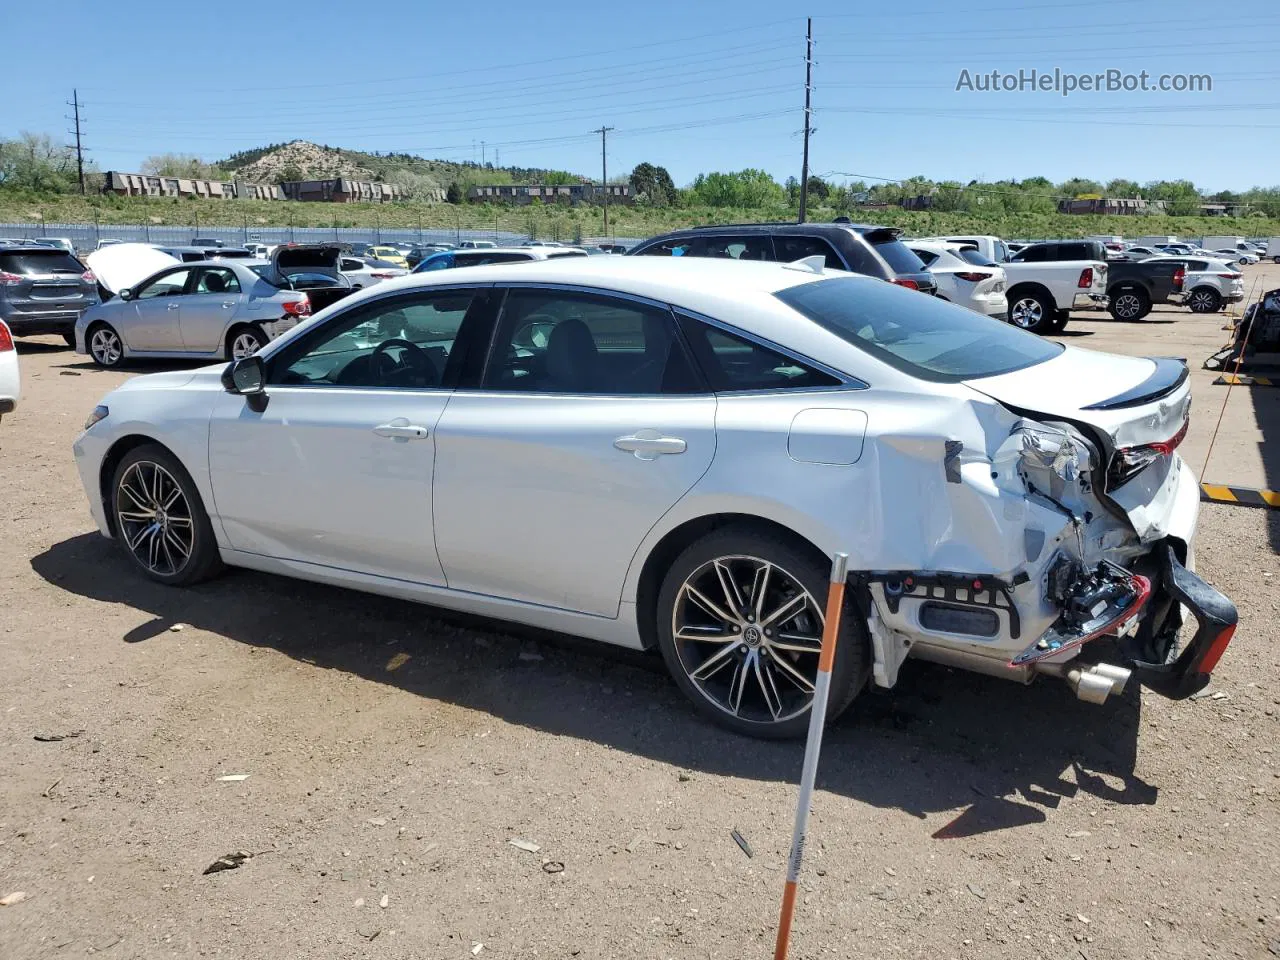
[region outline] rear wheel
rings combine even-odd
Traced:
[[[1054,316],[1055,306],[1044,294],[1030,291],[1016,292],[1008,298],[1009,306],[1009,320],[1015,325],[1032,332],[1040,333],[1047,332]]]
[[[86,334],[86,341],[89,354],[96,364],[104,368],[110,369],[119,367],[124,359],[123,344],[119,334],[106,322],[99,322],[90,327]]]
[[[806,550],[776,533],[735,525],[696,541],[672,564],[659,594],[656,615],[660,650],[673,679],[700,712],[726,728],[753,736],[778,739],[802,736],[808,727],[822,639],[829,571]],[[869,670],[869,645],[866,629],[850,604],[842,614],[840,643],[833,669],[827,715],[830,721],[842,713],[866,683]]]
[[[1070,318],[1069,312],[1064,310],[1057,310],[1047,327],[1047,332],[1051,334],[1059,334],[1064,330]]]
[[[236,327],[228,334],[227,343],[227,350],[228,358],[232,360],[240,360],[255,353],[269,342],[269,338],[261,328],[256,325]]]
[[[1115,320],[1129,322],[1140,320],[1151,312],[1151,302],[1145,291],[1139,288],[1123,288],[1116,291],[1110,298],[1109,312]]]
[[[1215,290],[1208,288],[1200,288],[1192,291],[1187,301],[1189,307],[1193,313],[1214,313],[1222,308],[1222,296]]]

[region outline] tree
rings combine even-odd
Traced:
[[[75,150],[54,142],[49,135],[22,132],[16,140],[0,141],[0,185],[43,193],[63,193],[78,188]]]
[[[387,175],[386,182],[399,186],[405,200],[438,200],[440,196],[440,185],[433,177],[405,168],[398,168]]]
[[[634,168],[628,179],[634,195],[638,198],[644,196],[652,206],[667,206],[675,204],[678,198],[678,194],[669,172],[663,167],[643,162]]]
[[[759,207],[781,203],[785,195],[783,190],[766,171],[749,168],[741,171],[726,173],[716,172],[698,175],[691,188],[691,192],[696,201],[708,206],[725,207]]]
[[[797,205],[799,196],[799,180],[794,176],[789,176],[785,182],[785,188],[787,195],[789,205]]]
[[[1109,198],[1134,199],[1141,193],[1141,187],[1134,181],[1121,178],[1109,180],[1105,189],[1105,195]]]
[[[141,172],[148,175],[197,179],[222,180],[227,178],[227,173],[214,164],[206,163],[195,155],[175,153],[166,153],[148,157],[142,162]]]
[[[449,184],[446,194],[446,201],[451,204],[461,204],[464,199],[464,192],[458,181],[454,181]]]
[[[1096,181],[1082,178],[1072,178],[1060,184],[1057,188],[1062,195],[1073,198],[1085,195],[1102,195],[1103,191],[1102,185]]]
[[[274,183],[281,184],[288,182],[299,181],[306,179],[304,171],[295,164],[287,164],[276,171],[274,178]]]
[[[1199,191],[1191,181],[1185,180],[1176,181],[1153,181],[1146,184],[1144,190],[1145,198],[1165,201],[1167,214],[1174,216],[1194,216],[1200,214],[1201,200]]]
[[[810,175],[808,182],[808,193],[809,197],[825,200],[829,197],[831,191],[830,185],[818,176]]]

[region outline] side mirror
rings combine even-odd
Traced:
[[[133,297],[133,292],[131,288],[123,288],[118,293],[119,298],[123,301],[130,301]]]
[[[265,366],[260,356],[253,355],[231,363],[223,372],[222,383],[227,392],[244,396],[248,400],[248,405],[254,412],[261,413],[266,409],[268,397],[265,391],[266,377]]]

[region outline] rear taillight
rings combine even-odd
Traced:
[[[1215,275],[1219,278],[1232,280],[1241,279],[1243,274],[1237,273],[1219,273]]]
[[[1181,291],[1184,285],[1186,272],[1184,267],[1180,266],[1176,269],[1173,277],[1174,291]]]
[[[1237,624],[1232,624],[1223,628],[1221,632],[1215,637],[1200,663],[1196,668],[1197,672],[1204,674],[1210,674],[1216,666],[1231,640],[1237,628]]]
[[[994,275],[988,273],[976,272],[956,272],[955,276],[960,279],[967,281],[976,283],[989,278]]]
[[[914,280],[907,278],[895,278],[890,282],[913,290],[919,290],[919,284]]]
[[[24,277],[16,274],[0,271],[0,284],[5,286],[21,284],[24,280]]]
[[[92,270],[85,270],[81,276],[81,280],[87,283],[96,283],[96,277]]]
[[[283,302],[283,308],[286,314],[297,317],[305,317],[311,315],[311,305],[309,299],[305,296],[299,300],[291,300]]]
[[[1077,284],[1078,288],[1085,289],[1089,288],[1093,285],[1094,275],[1094,271],[1092,267],[1087,267],[1082,270]]]
[[[1169,440],[1143,445],[1117,449],[1112,459],[1108,474],[1108,489],[1114,489],[1127,482],[1147,467],[1161,458],[1171,456],[1186,436],[1189,428],[1189,418]]]
[[[14,343],[8,327],[3,321],[0,321],[0,353],[6,352],[14,350]]]

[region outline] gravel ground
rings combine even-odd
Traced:
[[[0,958],[181,956],[375,958],[558,957],[739,958],[771,955],[802,747],[739,740],[697,719],[652,659],[351,592],[238,571],[186,592],[144,582],[91,527],[69,449],[87,411],[126,374],[100,373],[49,339],[23,344],[24,406],[0,425],[0,896],[24,891],[26,900],[0,908]],[[826,738],[792,956],[972,958],[1261,957],[1280,952],[1280,764],[1275,753],[1280,705],[1280,512],[1206,504],[1198,547],[1200,572],[1238,602],[1242,624],[1207,697],[1175,704],[1136,690],[1103,708],[1077,703],[1060,684],[1017,685],[912,663],[894,694],[866,694]],[[1219,319],[1165,311],[1165,323],[1114,325],[1101,315],[1080,315],[1066,331],[1077,345],[1203,358],[1224,339]],[[1212,460],[1277,469],[1261,445],[1280,393],[1236,388]],[[1204,450],[1225,391],[1200,374],[1190,450]],[[202,874],[221,855],[252,852],[238,869]],[[749,858],[729,835],[736,827],[753,849]]]

